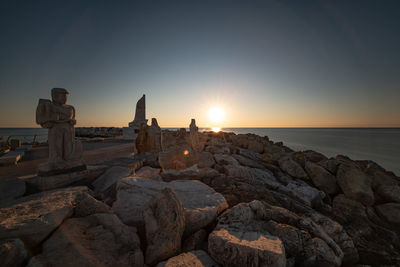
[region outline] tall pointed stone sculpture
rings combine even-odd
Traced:
[[[199,136],[198,128],[196,125],[195,119],[193,119],[191,120],[190,129],[190,137],[192,149],[196,151],[200,151],[201,150]]]
[[[139,132],[140,128],[142,124],[147,124],[146,114],[145,95],[143,95],[138,101],[136,105],[136,108],[134,120],[128,124],[130,126],[128,127],[123,127],[123,139],[128,140],[135,140]]]
[[[65,88],[53,88],[51,92],[52,100],[44,99],[39,99],[39,101],[36,112],[36,122],[44,128],[48,128],[49,160],[45,163],[39,165],[39,175],[51,175],[70,171],[74,171],[86,169],[86,165],[82,162],[82,146],[79,140],[75,140],[75,132],[74,125],[76,124],[74,107],[66,104],[69,93]]]

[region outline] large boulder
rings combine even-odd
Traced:
[[[303,179],[307,180],[309,178],[308,177],[306,173],[301,166],[301,165],[289,157],[282,157],[278,162],[281,169],[290,175],[295,178]]]
[[[264,149],[264,144],[255,140],[250,140],[248,143],[247,149],[248,149],[257,153],[263,153]]]
[[[28,248],[35,248],[47,237],[67,218],[73,215],[76,200],[79,195],[88,191],[87,187],[75,187],[39,193],[20,198],[6,207],[0,209],[0,240],[16,238],[21,239]]]
[[[238,161],[233,157],[229,155],[225,154],[215,154],[214,157],[215,160],[218,164],[223,165],[239,165]]]
[[[329,172],[324,168],[317,164],[309,161],[306,161],[305,165],[305,169],[312,181],[315,186],[326,193],[327,194],[334,194],[338,191],[338,187],[336,183],[336,177]]]
[[[57,266],[61,264],[64,266],[131,266],[143,267],[143,254],[140,249],[140,241],[136,233],[136,228],[124,225],[115,214],[95,214],[82,218],[72,218],[65,221],[56,231],[43,245],[42,253],[31,259],[29,266]]]
[[[372,180],[369,176],[365,175],[357,166],[350,164],[346,164],[344,163],[339,166],[337,173],[337,180],[340,187],[346,196],[346,197],[360,202],[366,206],[370,206],[374,204],[374,194],[371,188]]]
[[[130,175],[132,173],[131,169],[123,167],[118,166],[114,166],[109,169],[92,183],[93,188],[94,186],[94,191],[96,195],[102,198],[105,196],[105,192],[113,185],[119,180]]]
[[[225,266],[239,267],[246,266],[266,266],[286,267],[286,263],[285,250],[282,242],[279,238],[258,232],[247,232],[222,228],[214,231],[209,235],[209,252],[215,260]]]
[[[215,220],[216,216],[228,207],[228,205],[224,197],[213,189],[199,181],[187,180],[178,180],[170,182],[163,182],[151,180],[143,178],[128,177],[120,180],[117,185],[117,193],[116,200],[112,207],[113,211],[120,217],[123,222],[129,225],[140,226],[144,224],[143,216],[143,212],[146,208],[149,201],[166,187],[172,188],[177,194],[183,206],[185,215],[185,233],[190,234],[206,226],[210,223]]]
[[[400,203],[400,186],[396,185],[381,185],[376,188],[375,193],[377,193],[384,201],[391,202],[395,202]]]
[[[400,203],[385,203],[387,204],[378,205],[375,207],[379,215],[380,215],[384,218],[389,222],[398,226],[400,226]]]
[[[138,177],[146,178],[159,181],[162,181],[162,179],[160,175],[161,169],[159,168],[153,168],[149,166],[144,166],[137,171],[135,172],[135,176]]]
[[[366,220],[367,218],[365,207],[360,202],[347,198],[344,194],[339,194],[334,198],[332,206],[332,212],[334,219],[343,224],[349,223],[353,221],[362,220]]]
[[[172,189],[168,187],[164,189],[149,202],[148,207],[143,213],[145,225],[147,246],[146,253],[146,264],[152,265],[177,254],[180,250],[182,237],[185,227],[185,219],[182,205],[176,194]]]
[[[257,161],[247,158],[241,155],[235,154],[232,155],[241,165],[254,168],[265,169],[265,168],[262,164]]]
[[[219,267],[220,265],[213,260],[207,253],[202,250],[196,250],[185,253],[183,253],[171,258],[164,262],[159,263],[156,267],[189,267],[187,266],[194,267]]]

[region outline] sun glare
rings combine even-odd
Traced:
[[[214,132],[220,132],[221,130],[221,128],[217,127],[213,127],[212,130]]]
[[[214,107],[209,110],[209,119],[214,123],[221,123],[223,121],[225,114],[223,109],[219,107]]]

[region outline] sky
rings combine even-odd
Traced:
[[[38,127],[35,122],[35,111],[39,98],[50,98],[51,87],[66,87],[70,93],[68,104],[75,106],[78,126],[126,126],[133,120],[136,102],[142,95],[146,94],[147,119],[156,118],[161,127],[188,127],[191,118],[195,118],[199,127],[400,127],[400,1],[321,1],[127,1],[34,1],[2,0],[0,4],[0,127]],[[221,120],[214,121],[209,113],[217,107],[224,112]]]

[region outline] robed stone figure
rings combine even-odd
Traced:
[[[82,146],[79,140],[75,140],[75,132],[74,125],[76,124],[74,107],[66,104],[69,94],[67,90],[63,88],[53,88],[51,92],[52,100],[44,99],[39,99],[39,101],[36,112],[36,122],[44,128],[48,128],[49,161],[39,166],[39,174],[53,174],[86,169],[86,166],[82,160]]]

